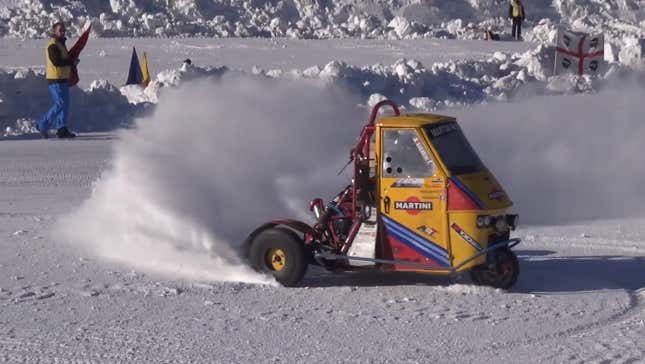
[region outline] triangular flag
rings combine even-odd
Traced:
[[[127,80],[125,85],[137,84],[141,84],[143,80],[143,77],[138,57],[135,49],[133,46],[133,51],[131,59],[129,71]]]
[[[140,66],[142,75],[142,80],[141,84],[143,87],[147,87],[150,82],[150,76],[148,66],[147,58],[147,54],[144,52],[142,57]]]
[[[91,23],[87,30],[85,30],[74,45],[68,52],[70,59],[74,60],[78,58],[81,52],[85,46],[88,40],[90,33],[91,27]],[[71,72],[70,77],[68,80],[68,86],[75,86],[79,81],[78,71],[76,65],[72,62],[71,68]]]

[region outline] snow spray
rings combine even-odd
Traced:
[[[641,84],[625,82],[618,88],[613,86],[591,95],[537,97],[515,104],[493,104],[457,111],[457,115],[467,136],[486,164],[498,178],[513,200],[523,222],[533,224],[560,224],[584,220],[620,218],[645,215],[645,195],[641,192],[645,182],[644,154],[645,150],[645,124],[642,116],[645,112],[645,89]]]
[[[337,89],[301,81],[280,81],[228,75],[222,78],[187,82],[178,88],[165,90],[153,114],[136,122],[136,128],[121,132],[115,144],[112,166],[96,184],[92,195],[75,213],[64,220],[62,232],[67,240],[90,249],[98,256],[129,265],[133,268],[180,278],[268,283],[273,280],[253,272],[239,257],[238,249],[250,232],[265,221],[278,218],[304,217],[310,199],[319,196],[327,198],[348,183],[348,176],[336,176],[348,157],[348,153],[367,115],[367,111],[358,109],[356,100]]]

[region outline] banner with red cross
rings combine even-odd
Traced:
[[[556,49],[555,66],[555,74],[571,73],[575,73],[579,75],[588,74],[596,75],[601,72],[604,62],[604,38],[603,34],[598,34],[592,35],[559,29],[558,33]]]

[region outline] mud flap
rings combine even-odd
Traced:
[[[347,254],[347,256],[369,258],[375,258],[375,252],[377,233],[377,213],[376,208],[371,207],[369,217],[364,221],[363,221],[355,238]],[[349,264],[353,266],[374,266],[376,262],[354,260],[348,260]]]

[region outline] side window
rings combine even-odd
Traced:
[[[434,175],[435,171],[435,165],[419,136],[415,130],[409,129],[391,130],[385,129],[383,132],[383,177],[408,178],[421,178]]]

